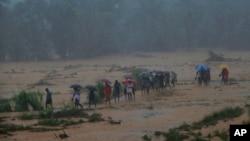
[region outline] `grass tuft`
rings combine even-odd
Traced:
[[[102,114],[98,113],[94,113],[90,115],[89,118],[89,122],[95,122],[101,121],[105,120],[102,118]]]

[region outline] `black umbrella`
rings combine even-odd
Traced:
[[[78,89],[82,89],[83,87],[79,84],[73,84],[69,86],[71,87],[69,88]]]
[[[91,91],[96,91],[97,90],[95,86],[91,85],[87,85],[84,87],[90,91],[93,90]]]

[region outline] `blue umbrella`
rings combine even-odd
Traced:
[[[208,66],[204,65],[196,65],[195,69],[198,71],[204,70],[208,70],[210,68]]]

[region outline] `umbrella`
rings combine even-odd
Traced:
[[[83,87],[79,84],[73,84],[69,86],[71,87],[69,88],[78,89],[82,89]]]
[[[150,72],[143,72],[139,74],[139,77],[145,77],[149,78],[151,76]]]
[[[110,80],[106,79],[101,79],[101,83],[102,82],[109,84],[113,84],[112,83]]]
[[[229,68],[227,64],[221,64],[219,67],[222,69],[228,69]]]
[[[84,88],[88,89],[89,91],[93,90],[91,91],[96,91],[97,90],[95,86],[91,85],[86,85]]]
[[[203,70],[208,70],[210,68],[208,66],[204,65],[196,65],[195,69],[198,71]]]
[[[127,80],[123,80],[121,83],[124,85],[126,85],[130,82],[135,86],[136,85],[136,81],[132,79],[125,79]]]

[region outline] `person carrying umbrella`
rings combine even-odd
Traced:
[[[229,83],[228,82],[229,73],[228,68],[224,67],[226,68],[223,68],[219,76],[223,77],[222,78],[221,81],[221,84],[223,82],[225,84]]]
[[[111,105],[111,90],[112,92],[111,87],[108,83],[105,83],[104,93],[105,97],[105,103],[106,107],[108,102],[110,107]]]
[[[96,109],[96,103],[94,91],[95,93],[96,89],[97,88],[93,87],[88,89],[89,91],[89,109],[91,107],[91,103],[94,103]]]
[[[208,71],[209,67],[204,65],[197,65],[196,67],[196,71],[197,70],[195,79],[198,79],[198,85],[202,85],[202,82],[207,85],[208,79],[208,77],[211,77],[209,76],[208,75]],[[209,74],[210,75],[210,71]]]
[[[75,107],[78,108],[79,105],[82,109],[83,107],[80,103],[80,89],[76,88],[74,88],[74,92],[72,100],[73,101],[74,99],[75,103]]]

